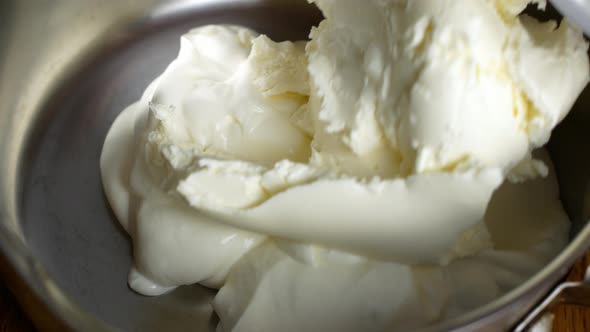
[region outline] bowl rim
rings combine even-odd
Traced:
[[[26,246],[22,238],[6,227],[6,223],[11,221],[5,216],[1,218],[0,229],[0,262],[6,262],[0,270],[0,275],[7,283],[10,289],[17,294],[24,292],[27,296],[17,298],[23,308],[38,327],[59,326],[71,330],[112,331],[117,329],[89,314],[80,307],[66,294],[59,288],[43,267],[41,263],[35,260],[31,252]],[[565,276],[572,265],[586,250],[590,243],[590,224],[587,224],[575,237],[562,252],[540,271],[524,283],[502,296],[486,305],[447,321],[417,330],[423,332],[473,330],[477,330],[507,314],[514,310],[513,306],[523,300],[534,298],[533,302],[539,301],[559,280]]]

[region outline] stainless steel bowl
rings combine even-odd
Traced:
[[[304,39],[311,26],[321,19],[320,13],[302,0],[197,0],[193,1],[153,0],[84,0],[2,0],[0,5],[0,187],[0,272],[6,278],[38,325],[47,329],[158,331],[188,329],[203,331],[215,325],[208,302],[214,293],[198,286],[182,288],[164,297],[148,298],[135,294],[127,288],[126,277],[131,261],[131,245],[113,217],[103,196],[98,169],[101,147],[108,128],[116,116],[124,107],[137,99],[150,80],[157,76],[177,53],[179,36],[191,27],[212,23],[229,23],[246,25],[278,39]],[[590,156],[588,152],[590,121],[590,90],[587,90],[571,114],[555,133],[549,146],[559,175],[563,202],[574,224],[570,245],[542,271],[519,288],[490,304],[452,321],[426,329],[430,331],[460,330],[497,331],[511,327],[555,285],[590,242],[590,227],[585,227],[590,211]]]

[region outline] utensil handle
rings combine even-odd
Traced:
[[[576,282],[570,281],[561,283],[536,307],[514,328],[513,332],[525,332],[530,330],[546,313],[554,308],[558,305],[565,304],[577,305],[590,307],[590,266],[587,266],[583,281]]]

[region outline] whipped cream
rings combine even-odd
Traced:
[[[540,148],[548,141],[552,129],[562,120],[589,79],[588,46],[580,33],[565,22],[558,26],[517,15],[530,1],[461,0],[389,1],[316,0],[326,19],[310,32],[311,42],[275,42],[246,28],[231,26],[200,26],[182,37],[179,56],[147,89],[140,101],[128,107],[115,121],[105,141],[100,163],[104,188],[116,216],[133,240],[135,263],[129,276],[130,287],[146,295],[160,295],[180,285],[198,284],[220,289],[213,306],[220,317],[220,331],[332,330],[347,331],[412,328],[453,317],[487,303],[520,284],[547,263],[567,242],[568,221],[558,199],[558,189],[550,160]]]
[[[371,174],[384,162],[380,158],[360,169],[339,158],[340,149],[334,149],[333,144],[343,144],[356,156],[373,155],[388,159],[388,168],[380,169],[379,174],[386,176],[403,176],[416,173],[443,172],[476,167],[500,167],[506,171],[527,157],[531,150],[546,143],[554,126],[566,115],[588,78],[587,46],[579,32],[564,23],[557,29],[555,22],[540,23],[526,16],[516,17],[529,1],[370,1],[361,7],[355,0],[315,0],[327,18],[312,33],[308,48],[312,93],[319,98],[317,131],[326,131],[329,137],[317,136],[314,144],[320,155],[327,154],[337,160],[335,167],[340,166],[357,175]]]

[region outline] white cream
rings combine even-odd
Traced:
[[[484,304],[515,287],[547,263],[566,243],[568,223],[558,199],[557,186],[547,156],[534,160],[532,150],[543,145],[589,79],[587,46],[579,33],[564,23],[558,28],[516,15],[529,1],[461,0],[404,1],[369,0],[359,6],[358,0],[316,0],[327,19],[311,32],[311,42],[275,42],[248,29],[229,26],[206,26],[183,35],[179,56],[146,91],[140,101],[123,111],[108,134],[100,160],[105,192],[117,217],[133,239],[135,264],[129,276],[130,287],[145,295],[158,295],[181,285],[198,284],[221,289],[213,305],[221,318],[220,331],[328,330],[382,330],[389,327],[410,328],[453,317]]]
[[[178,197],[167,193],[149,172],[145,157],[145,144],[138,148],[134,127],[144,122],[148,112],[148,105],[153,89],[148,89],[141,101],[130,106],[115,121],[106,139],[101,159],[101,169],[105,192],[118,219],[133,239],[133,249],[136,267],[129,274],[129,285],[144,295],[160,295],[180,285],[199,283],[212,287],[221,287],[229,268],[243,255],[265,237],[215,223],[192,209]],[[139,128],[137,137],[143,137],[143,128]]]
[[[184,159],[178,165],[171,163],[178,168],[186,167],[193,157],[212,156],[219,158],[243,160],[269,166],[281,160],[307,161],[310,154],[310,138],[291,119],[306,102],[309,89],[305,67],[304,43],[274,43],[264,36],[255,39],[255,33],[244,28],[207,26],[182,37],[180,54],[161,76],[151,99],[153,116],[149,120],[154,127],[150,140],[169,160],[182,153]]]
[[[339,150],[334,154],[334,135],[339,137],[338,144],[344,144],[359,157],[379,150],[379,156],[388,155],[390,166],[382,175],[393,176],[479,167],[500,167],[507,171],[523,159],[533,149],[546,143],[552,129],[565,115],[588,80],[587,46],[580,32],[563,23],[556,31],[554,23],[541,24],[527,17],[515,17],[530,1],[450,1],[369,1],[361,7],[356,0],[316,0],[327,19],[311,32],[312,41],[308,44],[309,70],[313,86],[312,93],[320,97],[318,130],[323,129],[330,133],[327,142],[323,136],[316,137],[314,143],[320,154],[328,154],[339,160]],[[352,173],[363,175],[368,171],[352,169]]]
[[[537,271],[566,245],[569,222],[558,198],[558,188],[553,169],[548,176],[519,184],[506,183],[499,188],[490,202],[485,218],[493,246],[472,257],[455,260],[446,266],[411,266],[398,263],[381,261],[365,257],[345,255],[329,250],[277,240],[268,240],[244,256],[232,270],[226,283],[215,299],[214,306],[221,319],[221,331],[373,331],[406,330],[426,325],[433,322],[454,317],[490,302],[524,281]],[[547,154],[541,153],[539,158],[550,164]]]

